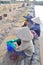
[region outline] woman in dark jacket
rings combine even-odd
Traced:
[[[35,22],[34,24],[34,21],[30,20],[34,17],[30,16],[24,16],[24,18],[26,18],[24,25],[21,27],[27,26],[31,29],[29,30],[33,30],[38,36],[39,38],[40,34],[40,24],[39,24]]]

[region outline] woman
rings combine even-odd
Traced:
[[[36,35],[37,36],[39,37],[40,35],[40,22],[39,17],[34,18],[31,16],[24,16],[25,20],[26,19],[23,26],[21,27],[28,26],[29,28],[32,32],[35,38]]]

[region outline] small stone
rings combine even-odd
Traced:
[[[5,17],[7,17],[7,14],[2,15]]]

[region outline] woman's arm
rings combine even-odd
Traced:
[[[15,48],[16,51],[21,51],[26,50],[26,49],[31,51],[32,53],[34,50],[34,46],[32,42],[33,41],[28,42],[26,41],[22,41],[22,43],[19,47],[18,45],[18,48]]]

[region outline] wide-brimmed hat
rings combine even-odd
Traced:
[[[22,16],[27,20],[28,20],[29,23],[33,24],[33,21],[31,19],[34,17],[30,16]]]
[[[28,20],[32,19],[34,17],[30,16],[22,16]]]

